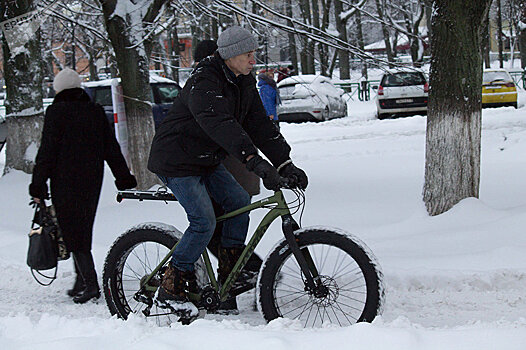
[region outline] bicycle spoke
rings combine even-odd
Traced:
[[[335,317],[338,322],[339,325],[342,326],[342,322],[341,324],[339,317],[338,319],[338,315],[337,315],[335,310],[334,309],[333,305],[331,303],[330,307],[331,305],[331,309],[333,312]]]
[[[309,312],[306,319],[304,327],[307,327],[308,321],[310,317],[312,310],[314,306],[315,305],[311,303],[311,307],[309,308]]]
[[[350,297],[344,294],[340,294],[340,297],[343,297],[351,300],[354,301],[361,303],[365,303],[363,302],[365,301],[357,299],[352,297]]]
[[[291,273],[286,273],[282,272],[282,277],[290,276],[291,278],[298,279],[303,281],[300,275],[299,277],[297,271],[295,275],[289,274]]]
[[[353,306],[346,304],[340,301],[341,302],[336,302],[335,304],[339,306],[340,304],[345,306],[351,309],[353,309],[357,311],[362,312],[362,309],[357,308]]]
[[[283,298],[296,294],[306,295],[305,292],[291,292],[290,294],[282,295],[280,295],[280,298]],[[278,291],[282,291],[289,292],[289,291],[278,289],[275,290]]]
[[[343,264],[345,256],[342,258],[341,262],[339,261],[341,253],[341,251],[338,251],[338,255],[336,259],[336,261],[334,265],[333,272],[332,270],[331,276],[335,276],[336,275],[336,271],[338,271],[341,266],[341,264]]]
[[[307,302],[287,312],[290,313],[288,314],[292,313],[297,310],[305,306],[306,304],[307,306],[310,302],[311,301],[307,301]],[[285,314],[282,315],[285,316]]]
[[[279,286],[282,287],[284,286],[287,287],[291,288],[292,290],[303,291],[305,290],[301,289],[298,287],[290,285],[282,281],[280,281]],[[302,285],[303,287],[303,284]]]
[[[336,303],[336,305],[343,315],[347,320],[349,323],[353,323],[347,316],[347,315],[341,308],[339,304],[340,303]],[[357,310],[360,311],[361,313],[361,310]],[[357,318],[356,319],[357,321]]]
[[[346,270],[348,266],[355,264],[357,264],[353,261],[351,261],[340,271],[338,271],[336,275],[333,275],[333,278],[336,279],[340,278],[343,275],[349,275],[353,274],[354,271],[359,271],[361,274],[361,270],[359,266],[358,266],[351,270],[347,272]]]
[[[367,294],[366,290],[366,286],[367,285],[363,284],[362,285],[355,287],[348,289],[350,288],[339,288],[340,291],[344,291],[352,293],[362,294],[365,295]],[[355,290],[359,288],[361,289],[365,289],[364,290]]]
[[[283,304],[281,304],[282,307],[286,305],[296,301],[305,296],[306,295],[302,295]],[[281,299],[283,299],[282,297]]]
[[[139,267],[145,268],[145,266],[141,258],[138,254],[137,249],[135,249],[132,251],[132,255],[136,257],[137,262],[142,266]],[[144,244],[141,245],[144,246]]]
[[[346,289],[344,288],[348,286],[353,283],[354,283],[359,280],[363,279],[363,274],[362,276],[358,276],[358,277],[342,286],[341,289]],[[367,285],[363,284],[353,288],[364,287]]]

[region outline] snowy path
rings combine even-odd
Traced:
[[[0,348],[5,349],[37,348],[50,349],[77,347],[81,349],[151,348],[162,349],[212,349],[219,343],[219,349],[283,349],[356,348],[420,350],[425,349],[526,349],[526,216],[526,157],[526,124],[525,109],[514,110],[510,108],[483,110],[483,126],[481,195],[479,200],[467,199],[446,214],[433,218],[426,216],[421,199],[424,166],[425,118],[417,117],[383,121],[369,120],[370,104],[356,107],[364,113],[357,119],[349,118],[317,124],[283,125],[283,133],[293,146],[293,159],[308,172],[310,180],[303,226],[326,224],[341,228],[359,236],[379,258],[386,277],[386,303],[383,315],[372,324],[362,324],[344,328],[331,327],[321,330],[305,330],[295,322],[280,319],[267,325],[258,312],[252,310],[253,295],[249,293],[240,298],[241,315],[235,316],[207,316],[188,327],[176,326],[160,328],[136,318],[124,322],[110,317],[103,300],[82,306],[74,305],[64,293],[73,282],[71,262],[60,263],[59,278],[51,287],[43,288],[34,282],[25,265],[26,238],[31,211],[27,205],[29,176],[14,171],[0,179],[0,268],[3,272],[0,287]],[[187,225],[183,212],[174,204],[128,202],[115,204],[112,175],[107,171],[95,227],[94,253],[99,276],[109,244],[124,230],[140,222],[157,221],[173,224],[182,229]],[[265,255],[281,234],[276,224],[264,239],[257,253]],[[256,212],[252,217],[252,226],[264,213]],[[4,150],[0,155],[0,168],[4,161]]]

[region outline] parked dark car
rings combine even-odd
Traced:
[[[150,84],[152,89],[153,103],[154,103],[152,108],[155,128],[161,123],[172,104],[173,100],[178,94],[181,88],[177,83],[169,79],[154,75],[150,75]],[[93,100],[103,106],[110,125],[114,126],[113,108],[111,92],[111,85],[112,79],[108,79],[99,81],[82,83],[83,87]]]

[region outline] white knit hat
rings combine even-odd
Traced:
[[[55,76],[53,84],[54,90],[58,93],[66,89],[79,88],[81,87],[81,81],[80,77],[77,72],[69,68],[66,68],[61,71]]]

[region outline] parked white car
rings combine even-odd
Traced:
[[[377,93],[376,102],[378,119],[383,119],[395,116],[420,114],[419,113],[425,114],[427,110],[429,86],[423,72],[412,68],[389,70],[383,74],[380,84],[377,89]]]
[[[342,97],[344,91],[333,84],[330,78],[319,75],[298,75],[284,79],[277,84],[282,102],[277,108],[278,117],[280,121],[290,122],[303,121],[322,121],[335,118],[344,117],[347,115],[347,106]]]

